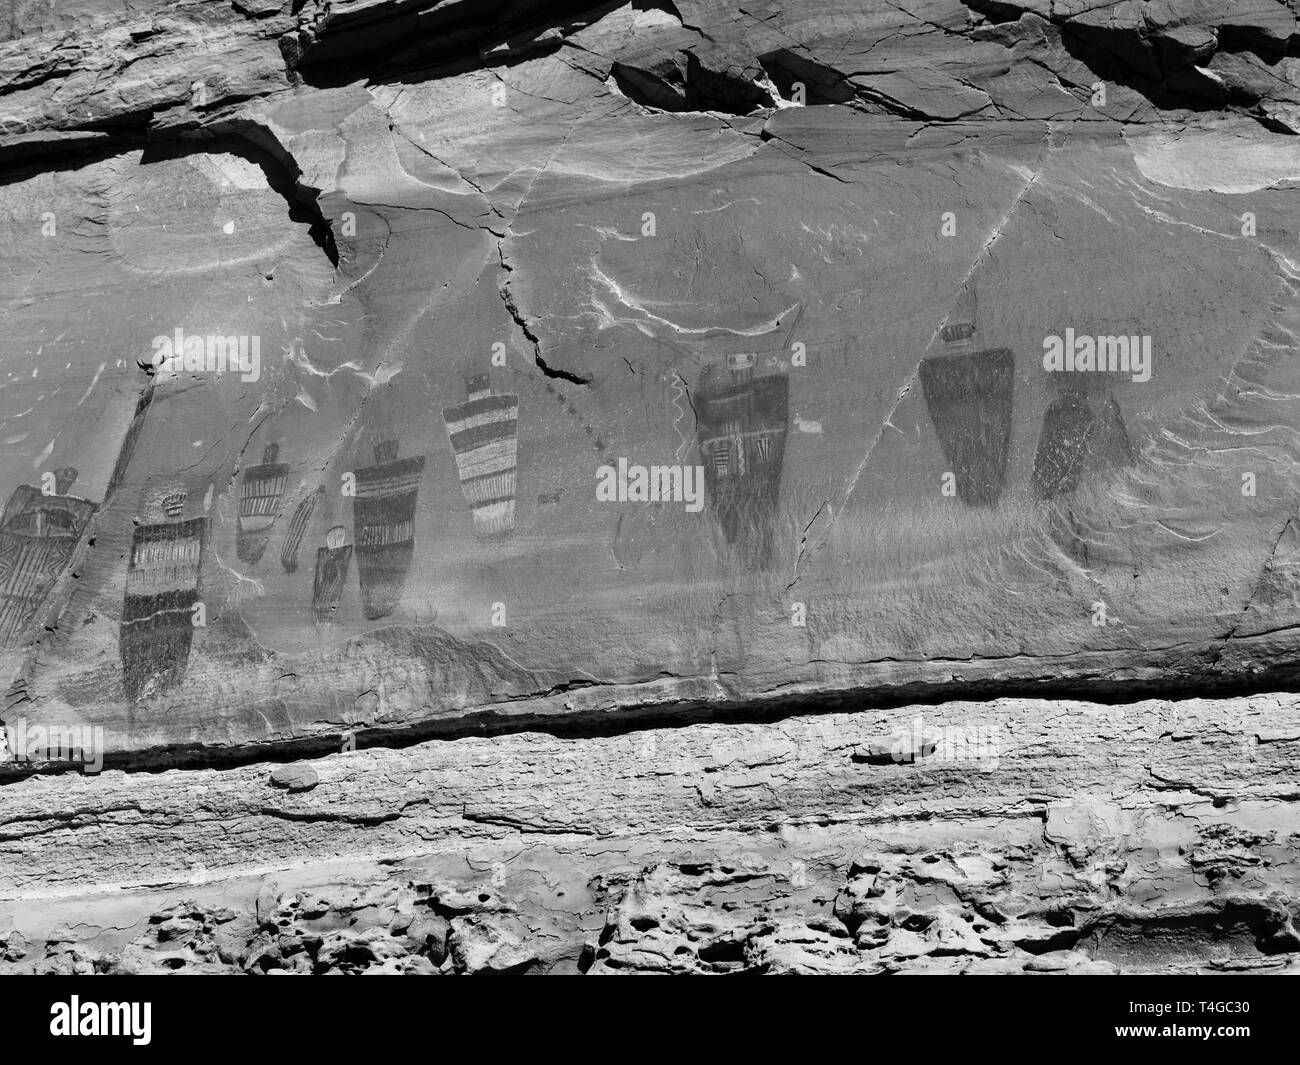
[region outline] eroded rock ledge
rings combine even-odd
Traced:
[[[273,784],[269,767],[35,778],[3,788],[0,810],[0,938],[6,971],[554,972],[1006,972],[1287,971],[1295,969],[1300,699],[1263,696],[1235,701],[1152,701],[1119,707],[1079,702],[998,701],[802,717],[761,725],[700,724],[602,739],[563,739],[537,734],[429,742],[403,750],[359,750],[298,764],[299,791]]]

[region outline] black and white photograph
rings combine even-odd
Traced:
[[[1300,0],[2,0],[0,36],[0,975],[58,977],[0,985],[46,998],[25,1033],[38,1046],[108,1037],[130,1053],[185,1002],[172,975],[854,975],[1128,977],[1128,981],[1018,982],[1026,1002],[1107,1000],[1075,1017],[1081,1048],[1172,1040],[1248,1046],[1287,1019],[1274,975],[1300,975]],[[997,982],[929,982],[926,1001],[1009,1001]],[[275,1001],[263,985],[222,982],[201,993],[234,1012]],[[331,994],[397,1002],[391,983]],[[875,990],[877,1017],[917,1007]]]

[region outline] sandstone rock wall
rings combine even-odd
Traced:
[[[820,3],[150,0],[125,8],[28,0],[0,26],[0,495],[0,660],[6,685],[0,795],[5,964],[19,967],[667,971],[1276,967],[1293,949],[1293,701],[1300,607],[1297,226],[1300,40],[1294,3],[1016,3],[991,0]]]

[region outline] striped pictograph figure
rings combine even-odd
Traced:
[[[375,465],[357,470],[353,514],[355,549],[364,616],[371,621],[390,615],[400,601],[404,584],[414,553],[414,521],[420,479],[425,463],[424,455],[398,460],[398,441],[382,440],[374,445]]]
[[[772,561],[775,516],[777,512],[788,427],[788,379],[782,374],[753,375],[757,360],[755,353],[737,353],[727,357],[728,378],[723,379],[714,364],[703,367],[694,404],[698,412],[696,430],[698,447],[710,500],[722,533],[748,570],[767,570]]]
[[[444,409],[443,414],[463,493],[470,507],[475,534],[479,539],[492,540],[510,536],[515,524],[517,433],[519,399],[517,395],[491,393],[489,374],[477,374],[467,379],[468,400],[462,404]]]
[[[286,573],[294,573],[298,567],[297,558],[301,543],[315,510],[325,497],[326,491],[323,485],[300,501],[291,518],[282,547],[280,559],[282,566]]]
[[[9,498],[0,521],[0,648],[17,640],[26,632],[56,581],[70,560],[80,537],[96,507],[92,501],[67,494],[79,474],[75,468],[67,467],[54,472],[53,493],[48,494],[31,485],[20,485]]]
[[[256,564],[262,558],[270,539],[287,483],[289,468],[288,464],[277,462],[279,449],[277,444],[270,444],[264,449],[262,463],[248,468],[244,473],[241,483],[239,514],[237,520],[236,553],[240,561]]]
[[[145,511],[144,522],[134,527],[120,630],[120,645],[125,693],[132,702],[178,684],[187,667],[193,636],[192,608],[200,601],[200,582],[208,524],[207,517],[183,518],[188,493],[183,488],[161,489],[153,494]]]

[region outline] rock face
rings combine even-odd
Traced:
[[[1294,686],[1300,618],[1300,264],[1295,255],[1300,154],[1300,34],[1295,3],[918,1],[884,4],[398,0],[142,0],[125,13],[78,1],[18,5],[0,33],[0,290],[6,359],[0,384],[0,658],[6,689],[0,762],[3,896],[104,908],[103,936],[63,939],[56,908],[13,901],[4,966],[408,971],[865,971],[972,966],[1035,971],[1270,965],[1293,950],[1293,701],[1259,694]],[[122,833],[110,848],[56,817],[73,800]],[[250,833],[237,847],[186,822],[196,805]],[[1241,758],[1221,759],[1213,713],[1240,719]],[[155,819],[179,832],[199,881],[160,846]],[[48,816],[67,847],[37,843]]]
[[[1232,700],[1149,701],[1120,706],[1071,701],[996,700],[807,716],[754,724],[706,724],[583,738],[528,733],[337,753],[314,761],[319,782],[311,791],[270,790],[262,766],[40,777],[6,787],[0,817],[0,969],[21,971],[566,972],[1045,972],[1282,971],[1295,968],[1300,699],[1260,696]]]

